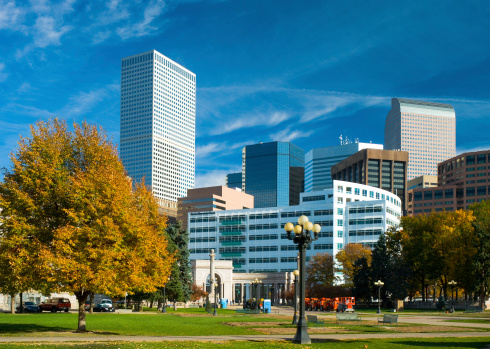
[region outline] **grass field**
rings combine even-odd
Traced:
[[[84,349],[155,349],[171,348],[212,349],[218,348],[237,348],[242,349],[255,348],[314,348],[347,349],[371,348],[378,349],[398,349],[411,348],[415,349],[426,348],[436,349],[441,348],[462,349],[467,348],[482,349],[490,344],[489,338],[433,338],[429,339],[390,339],[360,340],[328,341],[299,346],[290,342],[282,341],[252,342],[248,341],[212,342],[143,342],[145,343],[131,342],[93,343],[83,344],[72,344],[64,343],[56,345],[54,344],[26,344],[16,343],[0,344],[0,348],[5,349],[33,348],[40,349],[59,349],[63,348]]]

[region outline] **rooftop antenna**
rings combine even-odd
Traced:
[[[340,140],[340,145],[343,145],[343,142],[342,133],[339,138]]]

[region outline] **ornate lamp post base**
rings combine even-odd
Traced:
[[[311,344],[311,340],[307,331],[307,325],[304,319],[300,319],[299,324],[298,322],[297,330],[295,336],[293,340],[293,343],[300,344]]]

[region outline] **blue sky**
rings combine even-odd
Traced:
[[[9,166],[9,154],[21,135],[28,135],[30,123],[56,116],[79,122],[85,120],[103,126],[115,142],[119,143],[120,58],[155,49],[197,74],[196,157],[196,186],[224,184],[224,174],[241,170],[241,149],[244,145],[276,140],[291,141],[307,151],[313,148],[338,144],[340,134],[366,142],[383,143],[384,122],[393,96],[453,104],[457,117],[457,152],[490,148],[490,39],[490,1],[327,1],[252,0],[126,1],[26,1],[0,0],[0,167]]]

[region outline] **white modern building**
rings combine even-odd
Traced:
[[[188,226],[190,234],[190,260],[209,260],[210,249],[215,250],[217,260],[233,260],[234,273],[259,273],[290,272],[297,269],[297,246],[288,238],[283,226],[288,222],[297,222],[298,216],[307,215],[312,222],[320,224],[322,229],[317,240],[307,249],[307,259],[316,254],[328,252],[334,256],[346,243],[354,242],[373,247],[379,236],[391,226],[398,226],[401,214],[401,202],[397,196],[385,190],[365,185],[341,181],[333,181],[333,188],[314,192],[302,193],[300,205],[292,206],[210,212],[192,212],[188,214]]]
[[[386,117],[384,138],[385,150],[400,150],[409,152],[409,162],[407,172],[408,180],[424,175],[437,175],[437,168],[438,164],[456,155],[456,116],[452,105],[398,98],[393,98],[391,109]]]
[[[194,187],[195,175],[195,132],[196,78],[194,73],[156,51],[154,50],[121,59],[121,111],[120,128],[121,158],[129,176],[137,182],[144,178],[147,185],[151,186],[154,195],[163,203],[175,203],[175,212],[178,197],[185,197],[188,189]]]
[[[305,158],[305,184],[304,188],[305,192],[315,191],[332,188],[331,167],[335,165],[341,161],[363,149],[383,149],[383,144],[363,143],[356,142],[354,143],[347,143],[335,146],[317,148],[313,149],[306,153]]]

